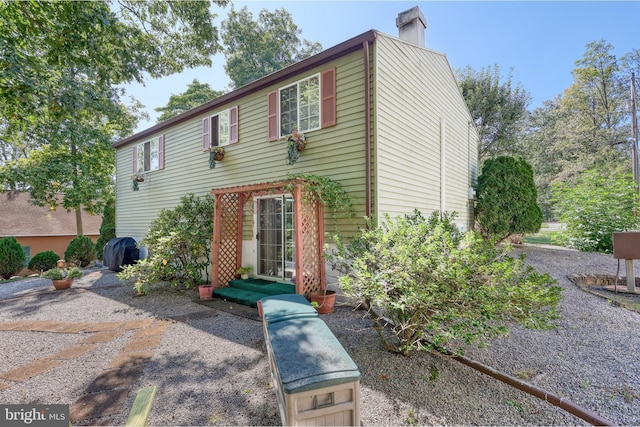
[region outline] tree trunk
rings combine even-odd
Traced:
[[[81,206],[75,208],[76,221],[77,229],[77,235],[79,236],[83,235],[82,213],[82,209]]]

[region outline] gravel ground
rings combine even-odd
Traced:
[[[147,297],[136,297],[130,286],[119,286],[114,273],[99,269],[77,280],[70,291],[53,291],[49,281],[34,279],[0,285],[0,322],[29,319],[95,322],[180,317],[171,324],[134,389],[150,385],[159,387],[148,425],[280,425],[278,409],[271,383],[261,323],[197,304],[195,291],[180,292],[159,288]],[[525,245],[518,248],[539,271],[551,273],[565,290],[561,308],[563,316],[556,331],[532,331],[515,328],[509,337],[495,340],[487,349],[469,348],[467,356],[565,398],[620,425],[640,425],[640,334],[640,315],[579,289],[566,278],[567,273],[616,274],[617,262],[610,255],[590,254]],[[368,319],[345,304],[339,304],[334,314],[321,316],[361,370],[361,417],[363,425],[585,425],[584,420],[447,358],[421,352],[408,358],[386,353]],[[128,338],[126,334],[36,377],[0,392],[1,403],[73,403],[123,346]],[[81,335],[0,331],[0,371],[5,371],[53,353],[78,341]],[[123,425],[136,393],[131,393],[111,423]]]

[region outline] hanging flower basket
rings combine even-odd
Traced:
[[[215,147],[210,150],[209,163],[210,168],[213,169],[215,168],[216,161],[222,161],[224,158],[225,152],[223,147]]]
[[[290,165],[296,163],[299,158],[299,154],[298,153],[304,150],[306,145],[306,137],[302,134],[295,130],[292,134],[288,136],[287,141],[287,163]]]
[[[143,176],[138,174],[135,174],[131,176],[132,182],[132,187],[133,191],[138,191],[139,189],[139,183],[141,183],[145,181],[144,177]]]
[[[213,149],[214,157],[216,161],[220,161],[223,160],[225,155],[224,148],[220,147],[217,147]]]

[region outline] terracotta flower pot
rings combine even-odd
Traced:
[[[74,279],[66,278],[67,279],[56,280],[52,280],[53,285],[56,290],[62,290],[70,288],[72,284]]]
[[[319,314],[325,314],[332,313],[334,310],[336,296],[336,292],[331,290],[324,291],[319,291],[313,292],[309,294],[309,298],[311,302],[315,302],[319,305],[315,308]]]
[[[305,147],[305,143],[303,142],[298,142],[297,144],[296,142],[296,147],[299,152],[303,151]]]
[[[214,154],[214,158],[216,161],[220,161],[224,159],[224,155],[226,155],[222,152],[217,152],[215,153]]]
[[[199,295],[201,300],[211,300],[212,298],[212,293],[214,289],[213,286],[209,285],[200,285],[199,288]]]

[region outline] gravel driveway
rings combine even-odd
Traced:
[[[71,290],[54,291],[48,280],[36,279],[0,285],[0,403],[23,403],[70,404],[78,417],[74,425],[123,425],[138,389],[152,384],[158,388],[148,425],[280,425],[278,410],[269,372],[261,322],[228,312],[243,312],[228,303],[213,309],[194,302],[196,291],[180,292],[159,288],[149,296],[137,297],[130,286],[120,286],[114,273],[98,269],[75,281]],[[610,255],[592,254],[524,245],[515,251],[528,254],[528,259],[538,270],[551,273],[565,290],[561,308],[563,317],[555,331],[532,331],[515,328],[509,337],[495,340],[487,349],[470,348],[466,356],[561,396],[620,425],[640,425],[640,315],[609,303],[606,299],[582,291],[566,279],[568,273],[616,274],[617,263]],[[554,425],[583,425],[585,421],[450,359],[423,352],[407,358],[385,352],[370,322],[346,304],[339,304],[335,313],[322,317],[361,370],[361,417],[363,425],[441,424]],[[102,390],[116,402],[94,419],[87,398]],[[117,368],[128,375],[114,380],[110,375]]]

